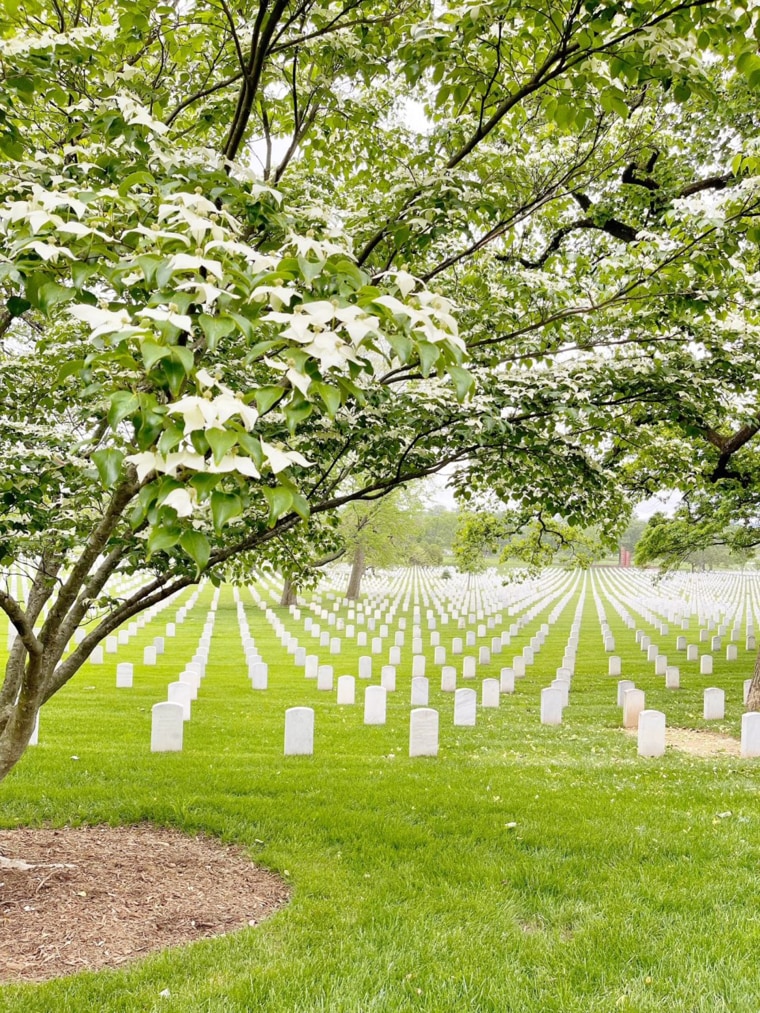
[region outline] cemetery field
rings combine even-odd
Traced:
[[[114,972],[83,973],[41,984],[0,987],[0,1012],[77,1013],[108,1011],[177,1013],[471,1011],[494,1013],[756,1013],[760,1005],[760,919],[757,896],[760,861],[760,759],[739,757],[743,683],[752,673],[754,650],[747,646],[760,592],[757,578],[676,576],[670,588],[612,570],[589,575],[552,571],[539,581],[505,587],[481,577],[471,586],[402,574],[367,582],[363,610],[350,614],[335,585],[322,589],[321,604],[290,611],[276,607],[277,581],[260,579],[253,590],[220,589],[204,677],[179,752],[151,752],[151,710],[195,653],[217,590],[207,583],[153,665],[143,663],[145,649],[192,597],[189,590],[97,664],[89,663],[41,712],[39,740],[0,787],[1,827],[153,823],[242,845],[255,861],[279,873],[291,886],[291,902],[260,927],[154,954]],[[668,728],[691,729],[700,754],[670,745],[660,759],[638,756],[636,734],[625,731],[602,632],[602,615],[624,678],[646,693],[646,708],[665,712]],[[438,756],[408,756],[413,657],[424,655],[430,707],[439,713]],[[356,704],[338,704],[335,689],[321,690],[283,645],[278,625],[338,675],[356,675]],[[384,724],[364,725],[364,688],[381,684],[381,671],[398,632],[404,639]],[[561,725],[540,723],[541,692],[565,666],[573,621],[581,623]],[[545,623],[546,638],[496,707],[481,707],[481,681],[512,665]],[[314,755],[283,756],[285,711],[294,706],[312,707],[315,715]],[[456,669],[457,686],[477,689],[476,724],[454,725],[454,693],[442,691],[436,645]],[[668,688],[636,637],[648,635],[679,669],[680,688]],[[268,670],[267,689],[253,689],[241,634],[242,616]],[[708,686],[725,690],[725,717],[705,721],[702,695]],[[714,658],[711,677],[676,647],[678,635]],[[336,655],[305,627],[307,618],[342,641]],[[134,663],[134,685],[116,689],[116,664]],[[461,678],[464,656],[478,657],[474,679]],[[359,679],[359,657],[372,656],[372,678]],[[712,626],[727,618],[729,629],[714,648]],[[475,642],[452,655],[453,639],[469,633]],[[423,650],[411,647],[418,619]],[[2,937],[12,949],[12,914]],[[388,626],[376,655],[370,641]],[[737,660],[725,658],[734,631]],[[677,600],[683,614],[666,622]],[[457,595],[465,608],[454,618]]]

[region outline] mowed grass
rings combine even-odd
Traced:
[[[662,760],[639,759],[635,739],[623,733],[589,582],[571,701],[561,728],[539,725],[539,695],[561,661],[578,595],[567,605],[532,667],[497,711],[479,710],[476,728],[453,727],[453,696],[439,692],[439,671],[427,646],[431,705],[440,710],[440,756],[408,758],[411,611],[397,692],[389,696],[387,725],[364,727],[360,680],[355,707],[340,707],[295,667],[246,590],[241,590],[253,636],[269,668],[269,690],[255,693],[248,682],[231,587],[222,589],[209,663],[181,754],[150,754],[150,712],[195,649],[214,589],[208,586],[155,668],[140,665],[143,649],[176,613],[172,606],[102,666],[88,665],[42,712],[40,740],[0,787],[2,826],[154,822],[244,845],[253,859],[281,873],[293,887],[291,904],[258,928],[153,955],[121,971],[81,974],[42,985],[0,989],[0,1010],[84,1013],[88,1011],[249,1011],[387,1013],[399,1011],[493,1011],[497,1013],[663,1013],[756,1013],[760,1007],[760,920],[756,898],[760,865],[759,761],[699,758],[670,749]],[[717,684],[727,690],[727,719],[716,728],[738,737],[743,683],[753,663],[741,645],[739,662],[716,661],[714,676],[705,678],[681,656],[682,690],[667,691],[612,608],[605,605],[626,675],[647,691],[647,706],[665,709],[669,724],[700,728],[704,686]],[[284,711],[295,704],[316,709],[315,756],[283,757]],[[277,610],[286,625],[339,674],[356,674],[362,647],[330,659],[286,612]],[[551,602],[483,672],[495,676],[547,618]],[[135,661],[135,688],[115,690],[115,664]],[[641,626],[675,658],[675,630],[661,638],[641,621]],[[376,684],[392,637],[374,661]],[[452,622],[441,633],[446,648],[459,631]]]

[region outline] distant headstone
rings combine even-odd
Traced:
[[[317,691],[332,691],[333,687],[333,676],[334,674],[332,665],[320,665],[317,674]]]
[[[698,661],[699,657],[699,650],[698,645],[692,644],[687,646],[687,662],[694,662]]]
[[[474,726],[476,722],[476,711],[477,697],[475,689],[463,688],[455,690],[454,711],[454,726]]]
[[[268,665],[262,662],[251,664],[249,671],[252,687],[255,690],[266,690],[268,685]]]
[[[317,678],[319,663],[319,659],[317,655],[307,655],[305,658],[305,678],[315,679]]]
[[[457,677],[456,670],[453,666],[443,666],[441,674],[441,690],[444,692],[454,692],[456,689],[456,681]]]
[[[125,662],[117,664],[116,673],[116,688],[131,688],[133,685],[133,664]]]
[[[500,679],[488,678],[483,680],[481,691],[481,704],[483,708],[498,708],[500,703]]]
[[[104,658],[104,651],[102,645],[97,645],[92,651],[89,659],[92,664],[97,665],[103,664]]]
[[[501,669],[500,676],[500,693],[514,693],[515,687],[515,677],[513,669],[509,667],[505,667]]]
[[[421,677],[414,677],[411,683],[411,705],[414,707],[427,707],[429,700],[429,683],[427,678]]]
[[[380,686],[368,686],[365,691],[364,714],[364,724],[371,725],[384,725],[386,721],[386,691],[384,687]]]
[[[413,656],[412,671],[412,677],[424,677],[426,670],[426,656],[421,654]]]
[[[341,705],[353,705],[355,702],[355,680],[353,676],[349,675],[343,675],[338,678],[337,683],[337,703]]]
[[[285,730],[284,755],[312,755],[314,748],[314,709],[307,707],[294,707],[286,710],[285,719]]]
[[[623,728],[638,728],[638,721],[640,713],[645,709],[645,694],[643,690],[633,688],[626,691],[623,700]]]
[[[687,647],[687,638],[684,636],[678,636],[676,643],[676,649],[679,651],[685,651]]]
[[[726,661],[736,661],[738,658],[738,650],[737,645],[732,643],[727,645],[726,650]]]
[[[746,706],[752,682],[752,678],[744,680],[743,687],[743,702]]]
[[[191,716],[192,688],[186,683],[179,681],[168,684],[168,701],[181,704],[183,708],[183,717],[185,721],[189,721]]]
[[[395,692],[396,688],[396,668],[390,665],[382,666],[381,673],[381,686],[388,692]]]
[[[725,716],[725,692],[719,688],[712,687],[705,689],[703,701],[703,716],[705,720],[723,720]]]
[[[655,758],[663,756],[665,751],[666,718],[664,713],[656,710],[642,710],[638,716],[638,756]]]
[[[560,725],[562,722],[563,700],[563,696],[560,690],[550,687],[541,690],[540,719],[542,725]]]
[[[452,654],[463,654],[463,642],[461,638],[455,637],[452,641]]]
[[[713,675],[713,660],[712,655],[702,655],[700,659],[700,675]]]
[[[153,705],[151,713],[152,717],[151,728],[151,752],[176,751],[182,751],[183,739],[184,709],[181,703],[171,702],[163,702]]]
[[[155,647],[151,645],[152,646],[146,646],[143,651],[143,664],[147,666],[156,664],[156,651]]]
[[[760,712],[749,712],[742,715],[741,734],[741,757],[750,758],[760,756]]]
[[[620,680],[617,685],[617,706],[622,708],[624,701],[624,696],[627,691],[635,688],[635,683],[630,680]]]
[[[115,635],[110,635],[105,638],[105,652],[111,654],[117,653],[118,649],[118,637]]]
[[[680,689],[680,669],[676,666],[667,666],[665,673],[665,685],[667,689]]]
[[[367,655],[359,657],[359,678],[364,679],[372,679],[372,657]]]
[[[608,660],[608,674],[611,676],[621,676],[621,657],[612,654]]]
[[[438,736],[439,716],[436,710],[424,707],[410,711],[410,738],[409,753],[410,757],[425,756],[438,756]]]
[[[474,656],[463,656],[462,677],[465,679],[475,678],[476,674],[476,660]]]

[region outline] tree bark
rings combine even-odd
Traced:
[[[365,554],[363,545],[359,544],[356,548],[354,554],[351,573],[346,594],[346,598],[350,600],[357,600],[360,594],[361,584],[362,579],[365,569]]]
[[[754,669],[746,705],[747,712],[756,711],[760,711],[760,646],[756,654]]]
[[[290,581],[286,579],[284,585],[280,602],[280,607],[288,608],[292,605],[296,607],[298,603],[297,594],[297,589]]]

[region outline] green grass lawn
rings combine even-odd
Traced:
[[[297,670],[246,590],[241,590],[253,636],[269,668],[269,690],[254,693],[247,678],[231,587],[222,590],[208,668],[180,754],[150,754],[150,711],[196,649],[213,588],[208,586],[156,667],[142,667],[142,649],[177,611],[171,607],[101,666],[88,665],[42,712],[40,739],[0,788],[2,826],[152,822],[241,844],[261,864],[280,872],[293,887],[291,903],[261,927],[156,954],[120,971],[78,975],[42,985],[0,988],[0,1010],[21,1013],[244,1011],[395,1013],[399,1011],[492,1011],[496,1013],[756,1013],[760,1008],[760,806],[757,793],[760,761],[697,758],[671,749],[661,761],[637,758],[635,739],[621,732],[615,678],[610,679],[589,584],[571,701],[561,728],[539,725],[539,695],[560,664],[578,596],[567,605],[533,666],[496,711],[479,710],[476,728],[453,728],[453,696],[441,692],[429,647],[430,704],[440,711],[440,754],[436,759],[407,757],[411,653],[407,646],[385,726],[364,727],[361,681],[354,707],[340,707]],[[675,628],[665,638],[639,623],[681,665],[682,689],[668,692],[611,606],[606,607],[624,674],[647,692],[647,706],[665,710],[670,725],[702,728],[702,691],[709,684],[727,689],[726,720],[709,726],[739,737],[743,684],[753,661],[741,643],[738,663],[715,659],[715,676],[704,678],[675,651]],[[283,757],[284,711],[295,704],[316,709],[315,756]],[[551,603],[483,673],[497,675],[546,619]],[[332,659],[300,633],[302,643],[342,674],[358,671],[358,647]],[[115,690],[115,665],[135,661],[135,688]],[[459,632],[452,622],[441,632],[444,646]],[[276,611],[294,633],[299,626],[284,610]]]

